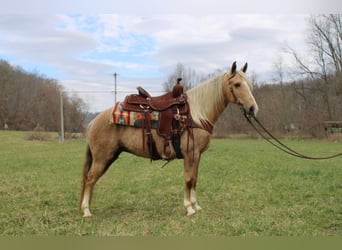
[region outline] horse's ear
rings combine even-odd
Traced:
[[[248,63],[246,62],[245,64],[241,69],[242,72],[246,73],[248,67]]]
[[[234,74],[236,73],[236,67],[237,69],[236,62],[237,61],[234,61],[231,67],[231,72],[229,73]]]

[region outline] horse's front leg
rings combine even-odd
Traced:
[[[196,188],[198,173],[199,162],[200,158],[200,154],[194,154],[191,152],[186,156],[184,158],[184,171],[185,185],[184,206],[186,208],[187,212],[187,216],[190,216],[194,214],[198,211],[202,210],[202,209],[198,203],[196,193]]]

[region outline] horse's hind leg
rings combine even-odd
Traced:
[[[90,205],[94,186],[100,177],[104,174],[111,164],[115,159],[116,158],[114,158],[109,161],[105,162],[96,160],[93,161],[88,173],[85,174],[84,178],[82,198],[81,205],[81,210],[82,208],[84,214],[83,217],[88,218],[86,217],[91,217],[92,215],[90,211]]]
[[[82,196],[81,209],[82,209],[84,214],[83,217],[91,217],[90,208],[90,204],[92,196],[94,186],[99,178],[103,175],[103,164],[97,162],[93,162],[90,169],[86,175],[84,182],[83,192]]]

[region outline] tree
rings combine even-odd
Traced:
[[[336,95],[336,90],[338,87],[333,84],[332,78],[342,70],[342,14],[331,14],[329,15],[313,15],[308,19],[309,31],[307,43],[311,51],[312,61],[305,62],[293,48],[288,48],[288,53],[292,54],[299,69],[299,73],[305,77],[306,77],[317,82],[309,87],[315,87],[305,92],[310,95],[314,92],[319,92],[326,108],[327,118],[331,119],[336,115],[332,107],[332,102],[331,97]],[[310,99],[306,95],[304,91],[297,91],[304,100]],[[318,79],[321,81],[316,81]]]
[[[75,94],[74,94],[70,97],[65,96],[64,114],[65,118],[64,120],[65,124],[65,128],[67,131],[76,132],[82,132],[83,130],[83,124],[88,114],[88,110],[89,108],[87,104],[80,98]]]
[[[183,78],[182,83],[184,87],[184,91],[185,91],[192,88],[193,87],[201,81],[202,76],[193,69],[189,67],[184,66],[182,63],[178,63],[175,68],[174,70],[169,76],[166,82],[164,82],[163,87],[164,87],[164,91],[167,92],[171,91],[173,87],[177,82],[177,78]]]
[[[36,72],[29,73],[18,67],[14,67],[5,61],[0,59],[0,129],[6,128],[6,124],[10,129],[19,130],[31,130],[38,127],[48,131],[58,131],[60,122],[60,94],[63,90],[62,86],[58,84],[57,80],[45,77]],[[75,130],[82,131],[82,124],[88,109],[86,104],[81,99],[76,96],[70,97],[66,96],[64,100],[66,119],[65,126],[67,131]]]
[[[320,66],[321,70],[322,77],[325,77],[327,73],[341,72],[342,66],[342,25],[341,14],[332,14],[328,15],[324,15],[312,16],[309,20],[309,24],[311,29],[309,37],[309,43],[313,49],[316,54],[316,63]]]

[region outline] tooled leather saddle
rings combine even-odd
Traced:
[[[152,97],[146,90],[141,87],[137,87],[138,93],[126,96],[124,102],[120,104],[124,110],[139,112],[143,113],[143,146],[145,149],[145,144],[147,145],[151,160],[163,159],[166,160],[171,160],[175,158],[183,158],[180,147],[180,138],[183,131],[186,127],[191,127],[192,120],[190,115],[190,111],[187,96],[183,91],[183,87],[180,83],[182,79],[178,77],[177,82],[172,91],[160,96]],[[162,155],[160,156],[157,150],[156,145],[151,132],[151,126],[150,113],[154,111],[159,112],[160,116],[159,123],[157,127],[157,133],[164,138],[164,147]],[[147,143],[145,141],[145,136],[147,139]]]

